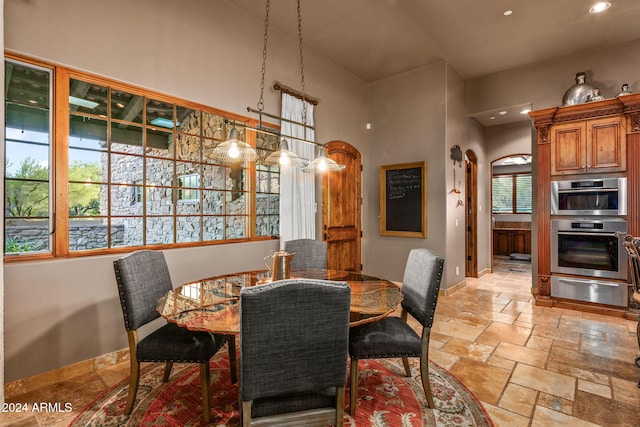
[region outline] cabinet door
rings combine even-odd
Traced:
[[[586,171],[586,125],[583,121],[578,123],[567,123],[556,125],[552,127],[551,152],[551,175],[561,175],[583,173]]]
[[[623,117],[614,117],[612,118],[607,118],[591,120],[587,122],[587,139],[588,143],[587,148],[587,166],[588,172],[605,172],[626,171],[626,132]]]
[[[513,245],[512,243],[513,252],[517,253],[526,254],[531,254],[531,245],[530,241],[531,239],[531,235],[530,231],[524,230],[517,230],[512,233]]]
[[[507,256],[512,253],[511,248],[512,243],[510,233],[509,231],[498,230],[494,230],[493,235],[493,249],[494,255],[500,255]]]

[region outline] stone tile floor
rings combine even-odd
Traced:
[[[467,279],[467,287],[439,300],[431,336],[430,359],[444,367],[460,379],[482,402],[497,426],[638,426],[640,410],[640,370],[632,362],[639,353],[636,335],[636,322],[605,316],[562,309],[535,307],[531,295],[531,268],[529,264],[500,259],[494,265],[494,272],[479,279]],[[128,376],[128,363],[124,362],[98,371],[93,374],[78,377],[10,399],[9,403],[29,404],[30,411],[25,413],[0,413],[0,426],[66,426],[91,401],[109,387]],[[71,412],[34,412],[30,409],[35,402],[71,404]]]

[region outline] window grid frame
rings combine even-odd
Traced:
[[[492,175],[492,214],[500,215],[501,214],[511,214],[515,215],[526,214],[532,214],[532,209],[528,211],[518,211],[517,207],[518,205],[517,189],[518,191],[517,180],[518,177],[524,177],[528,176],[532,181],[532,174],[529,172],[516,172],[514,173],[508,173],[498,174]],[[496,178],[511,178],[511,209],[509,212],[501,211],[494,211],[494,200],[495,194],[493,194],[493,180]],[[531,182],[529,186],[531,193],[531,199],[533,196],[533,187]]]
[[[50,133],[51,176],[50,180],[51,196],[50,218],[54,224],[50,248],[47,253],[25,252],[17,255],[5,253],[4,262],[29,261],[42,259],[91,256],[127,252],[140,249],[165,249],[183,247],[204,246],[271,239],[271,236],[257,235],[255,202],[256,190],[256,163],[250,163],[243,166],[242,189],[214,189],[223,193],[221,214],[206,214],[203,203],[205,164],[224,168],[226,181],[230,167],[219,162],[212,162],[203,156],[204,140],[208,139],[217,143],[223,140],[224,134],[219,138],[203,135],[202,124],[206,115],[218,116],[223,119],[245,124],[249,127],[256,127],[258,123],[252,119],[204,105],[140,88],[111,79],[27,58],[20,55],[7,53],[5,59],[45,68],[51,71],[51,95],[50,108],[53,116]],[[69,233],[70,221],[89,218],[70,215],[69,185],[82,183],[69,179],[69,153],[70,121],[73,116],[84,116],[107,121],[107,146],[105,152],[108,158],[107,183],[103,179],[90,183],[107,187],[107,213],[89,217],[107,220],[107,247],[73,251],[69,247]],[[147,182],[147,158],[168,159],[147,153],[147,131],[151,128],[160,128],[147,123],[147,106],[145,102],[150,99],[173,104],[174,127],[171,131],[176,141],[181,134],[199,138],[201,144],[197,161],[179,158],[174,142],[170,159],[173,164],[172,186],[164,186],[172,189],[172,214],[150,215],[147,210],[147,201],[149,186]],[[134,189],[141,185],[135,182],[123,184],[112,182],[112,154],[134,155],[143,158],[142,215],[119,215],[112,212],[112,188],[123,185]],[[114,219],[136,218],[146,224],[147,218],[171,216],[173,225],[172,243],[149,243],[145,225],[143,229],[142,245],[131,246],[114,244],[112,230]],[[70,110],[68,100],[71,79],[107,87],[107,118]],[[178,188],[176,166],[180,162],[197,164],[200,169],[200,212],[195,215],[184,215],[176,212]],[[143,97],[143,117],[141,123],[111,117],[113,91],[123,91],[133,95]],[[134,154],[112,149],[112,126],[115,123],[142,128],[142,154]],[[192,109],[200,114],[200,135],[178,131],[175,120],[178,108]],[[197,217],[200,229],[198,241],[180,242],[176,231],[179,218]],[[223,233],[221,240],[204,240],[204,221],[214,217],[222,218]],[[227,193],[241,193],[244,200],[243,212],[229,212]],[[227,224],[241,217],[245,227],[241,237],[231,239],[227,233]],[[245,141],[254,147],[256,142],[255,131],[245,127]]]

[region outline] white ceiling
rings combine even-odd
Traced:
[[[481,76],[573,53],[609,46],[640,39],[640,0],[610,0],[612,7],[601,14],[589,14],[588,10],[595,0],[342,0],[303,0],[302,5],[303,41],[306,49],[311,49],[366,81],[371,82],[446,59],[465,79]],[[269,30],[276,29],[295,39],[298,31],[295,0],[271,0]],[[265,13],[265,0],[226,0],[263,22]],[[502,13],[509,8],[514,12],[508,17]],[[512,106],[513,112],[523,106]],[[487,117],[477,118],[486,121]]]

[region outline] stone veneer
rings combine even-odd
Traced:
[[[143,237],[146,232],[146,244],[174,244],[174,230],[177,243],[185,242],[230,240],[247,237],[249,216],[247,209],[246,172],[244,168],[220,165],[200,154],[211,152],[217,143],[213,134],[220,138],[220,129],[225,129],[224,118],[193,110],[178,128],[179,133],[157,128],[147,128],[148,140],[155,142],[144,151],[140,127],[140,143],[112,141],[111,154],[107,150],[107,142],[102,142],[102,182],[112,182],[112,186],[100,185],[100,215],[111,215],[111,243],[108,238],[107,218],[72,218],[69,230],[69,251],[115,247],[144,245]],[[279,177],[267,171],[259,171],[256,192],[256,236],[277,236],[279,232]],[[21,245],[28,244],[30,252],[48,248],[49,231],[46,223],[27,223],[21,220],[20,224],[7,224],[5,237]],[[198,176],[192,187],[177,188],[177,178]],[[196,193],[193,200],[180,200],[175,192]],[[272,145],[277,144],[277,138],[269,138],[266,149],[273,149]],[[240,139],[244,139],[244,129],[239,128]],[[268,180],[268,190],[260,188]],[[158,141],[166,141],[166,146],[162,147]],[[146,197],[146,206],[143,210],[143,201]]]

